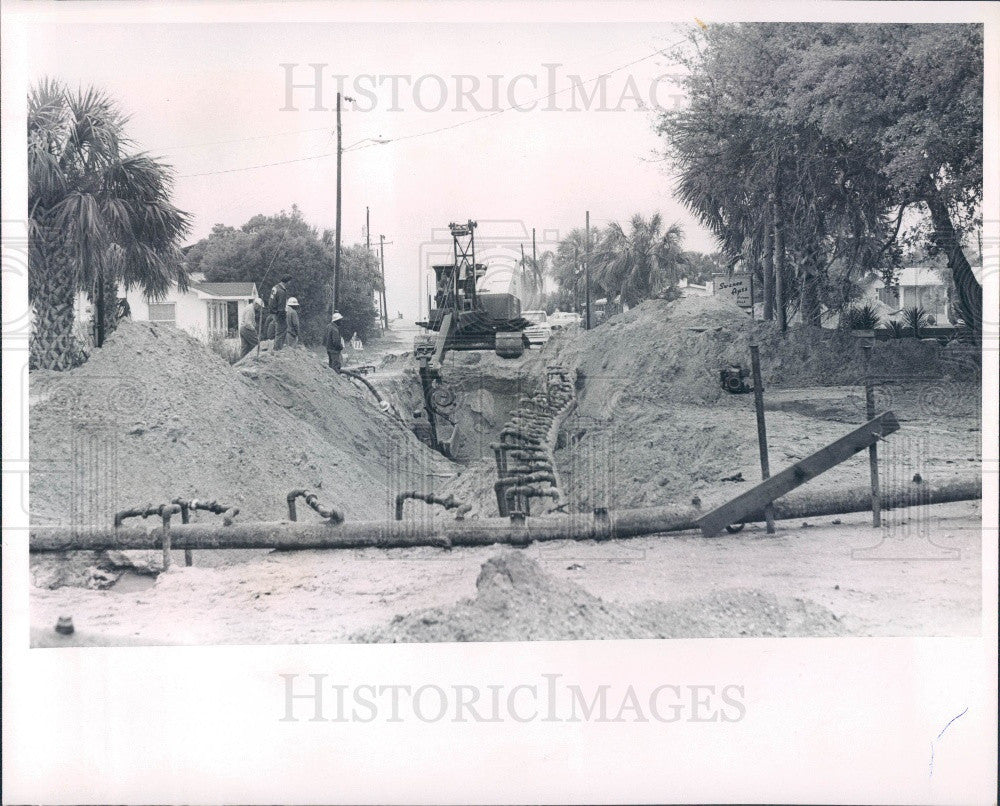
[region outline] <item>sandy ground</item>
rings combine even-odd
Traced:
[[[598,543],[561,541],[524,548],[554,580],[573,582],[609,603],[636,604],[651,600],[689,605],[689,600],[724,591],[759,591],[790,600],[800,599],[827,608],[838,618],[839,633],[859,636],[974,635],[980,631],[980,507],[976,501],[888,513],[888,528],[873,530],[867,513],[823,519],[813,524],[782,523],[773,537],[753,525],[736,535],[707,540],[694,533]],[[78,630],[144,642],[190,644],[239,643],[315,643],[344,641],[361,630],[387,625],[397,615],[447,606],[476,593],[475,582],[483,563],[500,552],[500,546],[472,549],[269,553],[256,562],[217,568],[176,566],[145,590],[33,589],[31,610],[34,626],[54,625],[59,615],[71,615]],[[719,637],[753,633],[755,614],[749,613]]]
[[[980,621],[980,508],[977,501],[889,512],[884,530],[873,530],[864,513],[782,525],[775,536],[751,525],[738,535],[706,540],[693,533],[600,543],[551,542],[522,550],[542,568],[523,572],[521,585],[476,584],[482,567],[504,548],[318,552],[200,551],[187,569],[179,553],[170,573],[144,577],[160,568],[156,552],[135,553],[137,567],[106,589],[89,589],[96,555],[75,554],[65,562],[33,560],[31,615],[35,644],[66,643],[51,631],[59,615],[71,615],[84,642],[181,644],[772,635],[962,635],[978,633]],[[535,377],[553,359],[579,370],[577,412],[565,423],[557,459],[570,511],[686,502],[698,494],[706,508],[741,493],[760,479],[752,395],[727,395],[718,387],[717,366],[744,354],[750,326],[714,301],[692,300],[676,307],[650,303],[591,333],[563,335],[514,363],[472,353],[450,356],[444,374],[469,414],[466,426],[488,446],[505,417],[510,379]],[[384,517],[396,490],[424,485],[477,499],[477,513],[494,516],[490,457],[463,465],[444,462],[377,410],[368,392],[327,373],[316,356],[264,358],[230,370],[189,340],[169,336],[181,378],[116,425],[120,479],[138,501],[212,489],[245,505],[246,519],[275,519],[290,479],[300,477],[346,508],[349,518]],[[976,477],[981,467],[980,387],[961,356],[929,345],[902,342],[879,346],[876,409],[895,411],[903,428],[880,445],[883,483]],[[760,331],[772,473],[858,427],[865,418],[859,378],[860,347],[841,334],[791,334],[785,340]],[[107,373],[94,358],[74,376],[33,378],[32,462],[68,453],[62,409],[44,396],[73,392],[77,417],[103,402],[91,392]],[[409,352],[415,328],[404,325],[344,363],[377,365],[373,381],[404,410],[415,392]],[[75,487],[32,470],[32,514],[35,522],[62,519]],[[861,454],[807,484],[813,492],[868,484],[867,457]],[[136,338],[120,356],[144,374],[166,370],[155,340]],[[388,477],[377,449],[388,427],[403,449]],[[230,455],[247,435],[247,415],[235,425],[227,412],[251,407],[255,442]],[[280,451],[289,440],[308,444],[308,455]],[[99,571],[110,585],[126,564]],[[424,504],[409,504],[407,517],[427,514]]]

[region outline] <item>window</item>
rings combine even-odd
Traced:
[[[227,333],[230,337],[237,336],[239,329],[239,303],[236,301],[228,301],[226,304],[226,327]]]
[[[219,301],[207,301],[208,329],[209,334],[226,333],[226,303]]]
[[[148,307],[148,317],[150,322],[164,323],[174,325],[176,322],[175,303],[150,303]]]
[[[919,306],[920,303],[918,293],[918,288],[915,286],[907,286],[903,288],[903,308],[910,308]]]

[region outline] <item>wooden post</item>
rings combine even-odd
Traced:
[[[590,330],[592,325],[591,308],[591,283],[590,260],[590,217],[589,209],[586,213],[585,236],[585,284],[586,306],[585,329]]]
[[[879,477],[877,443],[873,443],[869,448],[869,460],[872,514],[872,526],[878,529],[881,525],[881,499],[879,485]],[[865,340],[864,349],[864,374],[865,394],[866,416],[869,421],[875,418],[874,391],[870,373],[870,362],[874,339]]]
[[[751,343],[750,347],[751,355],[758,440],[762,478],[765,481],[770,478],[768,448],[767,444],[762,383],[759,356],[759,346]],[[764,509],[766,521],[766,533],[773,534],[775,530],[773,507],[770,503]]]

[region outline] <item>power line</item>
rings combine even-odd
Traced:
[[[167,152],[219,145],[253,141],[275,137],[287,136],[310,133],[320,131],[329,131],[331,127],[328,126],[273,133],[247,137],[201,143],[195,143],[159,148],[146,149],[152,152]]]
[[[430,130],[388,139],[384,141],[389,143],[412,139],[453,129],[493,117],[497,116],[513,109],[522,109],[526,104],[508,106],[475,118]],[[584,82],[580,82],[579,86],[591,84],[608,77],[622,70],[645,61],[656,56],[663,55],[663,51],[655,51],[655,52],[608,71]],[[533,99],[526,103],[537,103],[574,89],[576,85],[572,85]],[[684,43],[685,39],[666,46],[665,50]],[[361,150],[380,143],[374,143],[370,145],[363,145],[351,150]]]
[[[477,117],[438,128],[392,138],[366,138],[343,149],[344,152],[364,149],[379,145],[404,141],[447,131],[497,116],[513,109],[522,109],[527,104],[519,104],[505,107]],[[680,40],[660,50],[605,72],[578,84],[574,84],[533,99],[527,102],[536,104],[572,90],[576,87],[592,84],[630,67],[661,55],[670,48],[682,44],[686,40]],[[324,158],[337,155],[335,151],[311,156],[235,168],[180,175],[176,178],[188,178],[239,172]]]

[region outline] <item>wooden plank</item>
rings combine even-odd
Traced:
[[[711,537],[718,535],[729,525],[741,522],[749,515],[759,511],[778,498],[877,442],[881,438],[899,430],[900,426],[893,412],[888,411],[871,420],[859,428],[768,479],[728,502],[714,509],[698,520],[698,524],[704,536]]]

